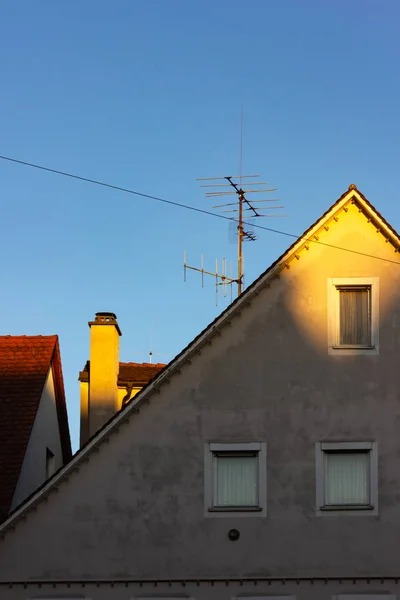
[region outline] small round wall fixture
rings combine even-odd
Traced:
[[[240,534],[239,530],[235,529],[231,529],[228,533],[228,538],[232,541],[236,541],[240,538]]]

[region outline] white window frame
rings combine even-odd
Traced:
[[[353,442],[316,442],[316,512],[317,516],[374,516],[378,515],[378,446],[376,442],[367,441]],[[330,507],[325,505],[325,452],[335,452],[336,451],[364,451],[369,453],[370,459],[369,463],[370,467],[369,479],[370,483],[370,506],[366,507],[362,506],[346,507],[334,506]]]
[[[332,355],[375,355],[379,354],[379,277],[353,277],[351,278],[328,278],[328,353]],[[344,346],[340,345],[339,340],[340,314],[339,315],[340,306],[339,289],[341,286],[370,287],[371,319],[370,323],[371,327],[371,346]]]
[[[210,442],[205,444],[204,498],[205,512],[205,516],[210,517],[265,517],[267,513],[266,501],[267,497],[267,466],[266,443],[262,442],[226,443]],[[225,452],[229,453],[258,452],[258,508],[248,507],[237,508],[225,507],[213,507],[214,493],[214,453],[218,453]]]

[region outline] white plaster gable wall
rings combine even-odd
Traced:
[[[23,462],[19,478],[11,505],[11,511],[14,509],[39,487],[42,485],[46,478],[46,447],[54,454],[54,467],[57,471],[63,464],[59,427],[57,415],[54,381],[52,367],[50,367],[43,390],[42,395]]]

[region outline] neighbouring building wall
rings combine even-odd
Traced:
[[[269,286],[262,289],[241,312],[189,361],[134,414],[127,412],[116,433],[111,434],[53,493],[0,541],[0,581],[59,580],[182,579],[268,577],[328,577],[336,580],[317,587],[280,586],[269,589],[267,585],[252,588],[252,596],[293,594],[302,599],[327,599],[337,594],[390,592],[392,584],[367,582],[368,577],[399,576],[398,544],[400,533],[400,400],[399,377],[400,347],[400,270],[393,249],[353,205],[319,238],[328,244],[355,249],[352,255],[324,245],[311,244]],[[316,509],[316,443],[322,441],[372,441],[378,444],[378,514],[333,515],[319,516]],[[205,505],[205,449],[208,442],[227,443],[263,442],[266,446],[267,516],[208,514]],[[373,277],[379,279],[379,355],[331,355],[328,350],[328,280],[337,277]],[[79,593],[95,600],[110,598],[152,597],[150,588],[131,592],[110,587],[106,594],[102,589]],[[245,593],[238,584],[236,588],[192,588],[189,595],[203,599],[226,599]],[[227,534],[233,527],[241,533],[238,541],[231,541]],[[365,248],[369,254],[388,260],[376,260],[360,254]],[[355,584],[338,578],[365,577]],[[186,594],[184,587],[177,596]]]
[[[127,393],[127,389],[119,386],[118,391],[118,408],[119,410],[122,406],[123,399],[126,397]],[[129,397],[129,401],[130,400],[136,396],[138,392],[143,388],[141,387],[133,387],[131,393]]]
[[[62,466],[63,462],[57,411],[52,367],[47,376],[39,406],[29,441],[11,506],[11,512],[42,484],[53,472]],[[48,451],[54,456],[51,460]],[[46,465],[50,472],[46,473]]]
[[[81,421],[87,421],[87,417],[89,402],[89,383],[86,381],[81,381],[80,384],[81,410]],[[123,400],[126,396],[128,392],[126,387],[122,387],[118,386],[117,391],[117,396],[118,400],[116,409],[117,411],[121,409]],[[138,387],[133,387],[129,398],[130,400],[141,390],[143,386]],[[86,436],[86,440],[89,438]]]
[[[80,446],[82,446],[88,441],[90,437],[89,418],[89,383],[80,381],[80,442]]]

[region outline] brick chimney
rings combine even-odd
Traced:
[[[122,335],[114,313],[106,312],[100,312],[95,314],[95,320],[88,323],[90,327],[90,360],[84,371],[80,373],[81,389],[81,419],[80,442],[81,446],[107,422],[118,410],[118,389],[117,385],[119,369],[119,336]]]

